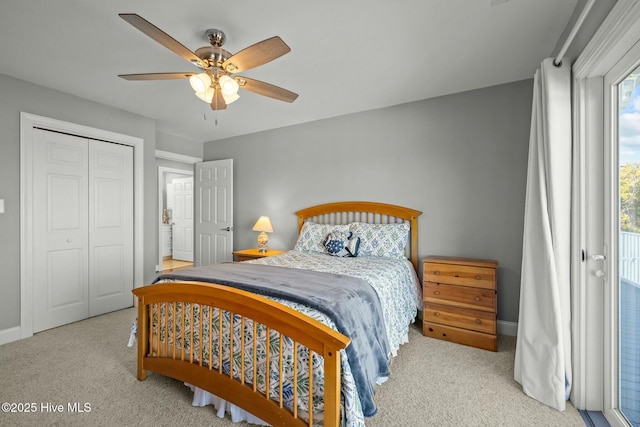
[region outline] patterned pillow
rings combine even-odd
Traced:
[[[313,222],[305,222],[298,237],[298,239],[294,247],[294,250],[305,252],[314,252],[325,253],[324,243],[328,234],[333,231],[349,231],[349,225],[318,224]]]
[[[357,222],[350,224],[350,229],[355,236],[360,237],[361,241],[358,256],[372,256],[398,258],[404,257],[405,247],[408,241],[410,226],[408,223],[387,224],[372,224]]]
[[[355,236],[352,231],[333,231],[327,235],[324,246],[329,255],[341,257],[356,257],[358,253],[360,242],[360,238]]]

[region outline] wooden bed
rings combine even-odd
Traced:
[[[256,388],[256,360],[244,360],[244,346],[252,346],[255,355],[256,341],[246,342],[244,330],[252,327],[254,332],[251,336],[257,336],[256,329],[261,324],[268,331],[278,331],[280,338],[280,348],[276,365],[282,369],[282,348],[283,336],[293,340],[294,350],[301,346],[323,357],[324,371],[324,403],[323,424],[330,427],[340,425],[340,351],[350,344],[349,338],[313,319],[290,308],[262,296],[225,286],[200,282],[174,282],[142,287],[132,291],[138,299],[138,351],[137,378],[144,381],[148,371],[159,373],[204,389],[247,411],[274,426],[311,426],[319,422],[312,412],[299,415],[296,394],[297,386],[294,379],[294,404],[291,409],[282,405],[282,372],[268,373],[266,389],[269,390],[269,377],[277,377],[279,382],[279,397],[274,398]],[[379,224],[410,223],[410,238],[405,253],[417,271],[418,218],[420,211],[388,204],[369,202],[339,202],[310,207],[296,212],[299,220],[299,232],[305,221],[327,224],[347,224],[355,221]],[[194,325],[194,317],[202,313],[209,323],[200,322],[195,334],[203,338],[203,331],[213,331],[212,314],[216,309],[220,316],[219,337],[209,333],[208,342],[202,342],[185,350],[185,341],[194,342],[194,329],[190,328],[189,336],[169,344],[168,336],[185,329],[185,325]],[[232,330],[234,322],[240,322],[242,333],[241,341],[234,343],[233,334],[227,340],[222,337],[222,313],[229,313]],[[227,373],[222,368],[223,345],[229,352],[239,351],[243,356],[235,368],[233,359]],[[245,368],[253,371],[253,381],[245,381]],[[176,304],[186,307],[180,316],[176,316]],[[234,368],[242,371],[238,379],[233,374]],[[297,351],[293,351],[295,373]],[[312,373],[311,356],[309,352],[309,371]],[[309,387],[315,386],[309,377]],[[266,346],[268,359],[270,346]]]

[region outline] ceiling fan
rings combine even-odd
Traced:
[[[295,93],[271,84],[234,74],[254,68],[269,62],[289,52],[290,48],[280,37],[275,36],[252,45],[235,54],[230,53],[221,47],[227,38],[222,31],[215,29],[206,30],[206,35],[211,45],[199,48],[193,52],[172,37],[137,14],[124,13],[118,15],[139,30],[151,38],[202,70],[200,73],[192,72],[147,73],[139,74],[122,74],[118,76],[127,80],[164,80],[189,78],[197,97],[210,104],[212,110],[226,109],[228,104],[238,99],[237,91],[240,88],[281,101],[292,102],[299,96]]]

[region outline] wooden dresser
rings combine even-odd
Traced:
[[[497,261],[491,260],[433,256],[423,259],[423,335],[492,351],[497,351],[496,317],[497,307],[497,290],[496,279]]]

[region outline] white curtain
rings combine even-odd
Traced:
[[[570,270],[571,138],[571,74],[569,61],[565,60],[560,68],[553,65],[553,58],[543,60],[535,75],[531,125],[525,210],[518,328],[514,372],[514,377],[527,395],[557,410],[564,410],[571,389]]]

